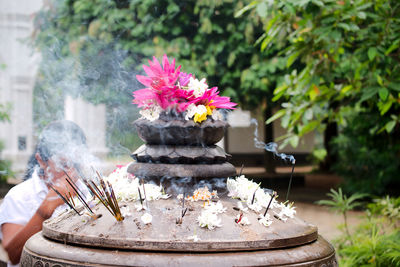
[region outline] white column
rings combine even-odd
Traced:
[[[26,162],[33,150],[34,143],[33,136],[32,98],[35,79],[40,57],[38,53],[34,53],[33,49],[27,44],[28,38],[32,35],[34,13],[38,11],[42,5],[42,0],[14,0],[12,1],[0,0],[0,65],[4,65],[5,69],[0,70],[0,103],[12,103],[11,119],[11,123],[0,123],[0,139],[5,143],[5,149],[3,150],[2,157],[13,160],[13,170],[23,170],[26,166]]]
[[[79,98],[75,99],[70,96],[67,96],[64,105],[64,109],[65,119],[72,121],[78,124],[83,130],[87,138],[87,142],[88,146],[92,153],[99,157],[105,157],[108,151],[106,144],[106,107],[104,104],[94,105],[83,100]]]

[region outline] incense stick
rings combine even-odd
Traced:
[[[253,194],[251,204],[252,206],[254,204],[255,196],[258,189],[258,187],[257,187]]]
[[[243,171],[244,165],[245,164],[242,164],[239,174],[239,176],[241,176]]]
[[[83,204],[90,213],[94,214],[94,213],[87,203],[83,196],[78,192],[80,192],[82,193],[77,186],[73,181],[68,179],[67,177],[66,180],[70,185],[77,195],[78,198]]]
[[[51,189],[56,192],[59,197],[72,209],[79,215],[81,214],[71,205],[67,199],[62,196],[62,194],[49,183],[50,184],[48,184]]]
[[[115,218],[116,218],[117,221],[122,221],[124,218],[121,213],[116,196],[111,184],[107,181],[104,181],[103,177],[101,176],[99,172],[92,167],[93,171],[98,175],[100,185],[95,185],[97,184],[90,180],[91,184],[90,186],[90,183],[85,181],[88,187],[92,192]]]
[[[268,211],[273,199],[276,197],[276,192],[274,192],[271,196],[271,198],[267,207],[264,214],[264,218],[266,216]]]
[[[292,169],[291,173],[288,187],[286,197],[286,201],[288,200],[291,187],[293,175],[295,166],[295,164],[292,165]]]
[[[185,209],[185,200],[186,194],[185,191],[183,197],[182,202],[182,206],[181,217],[183,220],[183,216],[184,217],[186,213],[188,208]]]
[[[138,190],[140,201],[143,208],[143,202],[140,190],[139,186],[138,188]]]

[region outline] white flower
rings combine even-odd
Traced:
[[[128,206],[124,206],[120,208],[121,214],[123,217],[127,217],[132,216],[132,212],[131,214],[130,210]]]
[[[271,220],[269,214],[266,214],[266,216],[262,215],[264,214],[259,214],[259,223],[267,227],[271,225],[272,223],[272,218]]]
[[[227,188],[229,192],[229,196],[233,197],[234,198],[239,198],[244,201],[251,200],[255,191],[256,191],[259,186],[259,184],[253,182],[246,179],[244,175],[241,176],[236,178],[236,180],[227,178]]]
[[[150,224],[152,221],[152,215],[148,213],[146,213],[141,216],[141,221],[145,224]]]
[[[259,212],[261,211],[262,207],[259,203],[255,202],[253,204],[247,203],[248,208],[258,213]]]
[[[188,88],[189,90],[193,90],[193,94],[196,98],[197,97],[203,96],[204,92],[208,89],[208,86],[206,82],[206,79],[204,78],[201,80],[195,79],[192,77],[191,76],[188,84]]]
[[[295,213],[296,213],[294,205],[289,203],[286,205],[280,202],[279,207],[281,209],[279,213],[275,212],[276,216],[283,221],[285,221],[289,218],[293,218]]]
[[[151,105],[150,107],[145,109],[141,109],[139,112],[142,116],[144,118],[150,121],[153,121],[158,119],[161,112],[162,112],[162,108],[160,106],[156,105]]]
[[[139,179],[131,174],[127,172],[127,166],[117,169],[113,172],[107,177],[104,179],[112,184],[115,193],[117,198],[122,201],[128,202],[129,201],[134,201],[139,199],[139,189],[143,199],[146,195],[146,201],[162,199],[165,199],[171,196],[164,193],[162,187],[154,184],[145,184],[145,188],[146,194],[144,194],[143,185],[139,185]]]
[[[229,196],[233,198],[238,198],[243,201],[246,201],[248,208],[257,212],[260,212],[262,208],[266,208],[271,201],[270,207],[272,208],[277,205],[277,201],[274,199],[271,200],[272,196],[264,191],[258,184],[249,180],[243,176],[238,177],[235,179],[227,179],[227,188],[229,192]]]
[[[222,114],[219,110],[214,109],[212,115],[211,115],[214,120],[223,120],[224,118]]]
[[[244,212],[248,212],[248,208],[245,208],[242,203],[243,202],[239,201],[237,203],[237,207],[240,208],[238,209]]]
[[[191,240],[193,240],[195,242],[200,241],[198,240],[202,240],[196,235],[192,235],[194,236],[190,236],[186,239]]]
[[[143,190],[143,185],[140,186],[142,197],[145,197],[146,195],[146,199],[147,201],[151,200],[166,199],[170,197],[168,194],[164,194],[161,187],[154,184],[146,184],[144,185],[145,189],[145,193]]]
[[[223,207],[222,203],[219,201],[216,203],[210,202],[209,204],[204,207],[207,210],[213,213],[217,214],[225,212],[228,209],[224,207]]]
[[[146,210],[147,209],[144,205],[140,204],[135,204],[135,207],[136,211]]]
[[[187,109],[186,111],[185,120],[188,120],[192,118],[197,114],[201,115],[206,114],[207,114],[207,110],[206,106],[202,105],[195,106],[197,105],[193,104],[190,104]]]
[[[220,219],[216,216],[218,215],[207,210],[203,210],[197,220],[199,222],[199,226],[201,227],[205,227],[211,230],[212,230],[217,227],[221,227],[221,219]]]
[[[250,225],[250,223],[247,217],[245,216],[242,215],[244,214],[239,214],[236,216],[236,220],[235,220],[238,224],[243,225]],[[240,218],[240,222],[239,220]]]
[[[197,106],[193,103],[189,105],[186,110],[185,120],[189,120],[190,119],[195,115],[197,111]]]

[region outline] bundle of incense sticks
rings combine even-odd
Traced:
[[[89,189],[100,201],[107,209],[116,219],[118,221],[122,221],[124,218],[121,213],[118,203],[118,202],[111,184],[107,181],[104,181],[104,178],[100,175],[98,171],[95,171],[99,179],[99,185],[97,185],[94,181],[90,180],[91,181],[84,180],[84,181],[86,185]]]
[[[81,202],[85,208],[89,213],[92,216],[96,215],[95,214],[92,210],[89,205],[85,199],[85,195],[79,188],[70,176],[64,171],[67,177],[66,180],[71,187],[74,191],[77,197]],[[70,198],[72,201],[73,203],[73,199],[71,194],[69,191]]]
[[[92,216],[96,215],[94,213],[89,206],[85,198],[83,193],[76,184],[70,176],[64,171],[67,177],[66,180],[72,189],[73,189],[74,193],[70,192],[68,186],[67,188],[68,192],[63,195],[56,189],[53,185],[49,184],[49,187],[58,194],[59,197],[73,210],[79,215],[81,215],[79,211],[78,212],[77,207],[73,198],[75,198],[72,196],[76,195],[78,200],[80,201],[91,216]]]

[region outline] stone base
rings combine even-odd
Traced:
[[[228,266],[273,266],[330,267],[334,267],[338,266],[333,247],[324,239],[321,236],[315,241],[306,245],[283,249],[240,252],[198,253],[189,252],[187,253],[149,252],[137,250],[133,251],[121,250],[107,250],[67,245],[51,241],[43,237],[40,231],[26,242],[23,252],[20,263],[22,267],[41,266],[39,267],[89,266],[87,267],[100,266],[182,266],[201,267],[206,266],[210,267],[215,266],[221,267]]]

